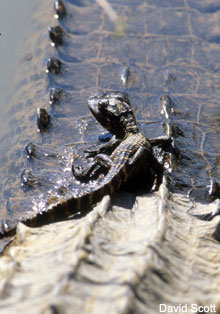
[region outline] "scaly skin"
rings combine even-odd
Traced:
[[[156,187],[159,187],[162,179],[162,167],[153,155],[152,150],[152,145],[157,145],[164,141],[164,139],[156,139],[152,140],[152,144],[139,130],[126,93],[114,92],[107,92],[103,94],[97,94],[89,99],[88,104],[89,108],[94,116],[100,123],[104,127],[114,135],[109,142],[97,147],[93,150],[87,152],[90,161],[93,156],[92,162],[90,162],[86,169],[78,168],[73,164],[73,173],[77,179],[86,182],[83,191],[75,194],[68,191],[63,194],[62,198],[51,197],[46,201],[44,211],[40,210],[40,205],[35,205],[36,216],[25,217],[18,220],[29,226],[36,227],[48,223],[65,219],[77,212],[83,212],[107,194],[111,194],[127,182],[132,181],[136,182],[141,175],[145,181],[152,180],[149,175],[151,168],[156,175],[157,181]],[[2,224],[0,229],[2,234],[14,234],[16,227],[16,221],[11,225],[7,221]]]

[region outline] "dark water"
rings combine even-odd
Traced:
[[[24,44],[26,50],[31,50],[32,60],[22,59],[14,75],[16,83],[8,101],[7,118],[7,127],[1,140],[0,178],[1,218],[13,220],[22,216],[31,215],[36,211],[45,209],[45,199],[52,195],[57,195],[57,189],[62,185],[67,185],[71,180],[71,162],[77,147],[88,142],[94,142],[103,131],[90,116],[86,105],[88,97],[96,90],[119,90],[128,92],[139,122],[145,134],[150,138],[164,134],[164,123],[176,125],[181,131],[181,135],[177,135],[174,140],[182,158],[174,163],[174,168],[169,178],[170,189],[184,193],[203,200],[211,179],[220,180],[219,151],[219,125],[220,119],[219,100],[220,28],[219,7],[217,2],[201,1],[150,1],[111,1],[113,15],[95,1],[80,0],[66,2],[68,16],[59,22],[53,18],[54,11],[51,3],[39,5],[32,18],[32,35],[26,37]],[[51,116],[52,125],[47,132],[39,133],[36,124],[36,112],[38,107],[46,108]],[[51,48],[48,36],[47,27],[59,24],[64,28],[64,45]],[[170,119],[161,114],[160,97],[168,94],[173,101],[175,110]],[[32,188],[21,188],[20,175],[24,169],[29,169],[39,182]],[[57,75],[45,73],[47,59],[54,55],[62,61],[61,73]],[[49,104],[49,91],[56,87],[62,88],[63,94],[59,104]],[[27,158],[24,148],[30,142],[37,146],[37,158]],[[129,66],[130,78],[127,86],[123,85],[121,74],[124,66]]]

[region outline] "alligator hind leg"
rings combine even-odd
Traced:
[[[156,146],[161,145],[162,147],[165,146],[170,146],[172,142],[172,138],[167,136],[162,136],[160,137],[149,139],[149,143],[150,142],[152,146]]]
[[[153,155],[152,154],[151,163],[151,168],[155,171],[156,177],[156,181],[153,187],[152,186],[152,191],[157,191],[159,188],[162,182],[163,176],[163,167]]]
[[[110,157],[108,155],[102,154],[97,154],[99,155],[95,156],[93,160],[85,167],[81,166],[77,166],[73,164],[72,169],[74,175],[76,179],[78,179],[80,181],[88,182],[89,180],[97,178],[100,175],[108,170],[109,170],[112,165],[112,161]]]

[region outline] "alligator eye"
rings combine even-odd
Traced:
[[[107,100],[103,101],[102,101],[98,103],[98,110],[103,113],[107,112],[108,102],[105,101]]]

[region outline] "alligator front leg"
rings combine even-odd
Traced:
[[[84,151],[87,155],[85,156],[88,158],[97,156],[99,154],[103,154],[110,155],[114,150],[121,142],[122,141],[114,136],[107,142],[107,143],[99,145],[97,148],[97,146],[91,149],[88,149]]]

